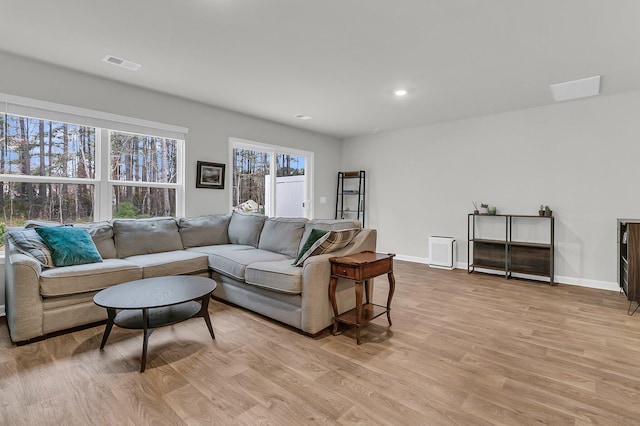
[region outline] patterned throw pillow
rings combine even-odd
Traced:
[[[55,266],[66,266],[102,262],[102,259],[88,231],[84,229],[63,226],[65,227],[45,227],[35,228],[38,234],[50,249],[53,262]]]
[[[322,237],[329,233],[329,231],[314,228],[311,231],[305,243],[301,249],[297,257],[293,263],[293,265],[298,266],[299,261],[307,252],[311,247],[314,244]]]
[[[36,259],[43,267],[53,267],[54,265],[51,253],[48,247],[33,227],[28,229],[12,230],[6,232],[5,237],[14,248],[19,252],[30,256]]]
[[[297,260],[294,264],[294,266],[303,266],[304,262],[308,257],[333,252],[343,248],[349,244],[356,235],[360,232],[361,228],[352,228],[349,229],[334,231],[333,230],[322,236],[301,256]]]

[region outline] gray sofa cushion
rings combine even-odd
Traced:
[[[246,283],[274,291],[290,294],[300,294],[302,290],[302,268],[298,268],[292,265],[290,259],[282,261],[256,262],[247,266],[245,274],[245,279]]]
[[[262,229],[267,217],[263,215],[252,213],[243,213],[234,211],[232,214],[228,230],[229,241],[233,244],[245,245],[249,245],[257,248]]]
[[[64,225],[58,222],[41,220],[29,220],[25,222],[24,227],[25,229],[41,227],[63,226]]]
[[[108,259],[117,258],[116,248],[115,246],[113,228],[110,222],[94,222],[90,223],[77,223],[73,224],[73,227],[84,229],[88,231],[98,251],[103,259]]]
[[[181,239],[184,248],[223,244],[229,244],[228,229],[231,217],[230,213],[222,215],[210,215],[191,218],[179,218],[177,222]]]
[[[43,270],[40,279],[40,291],[41,295],[46,297],[68,295],[85,292],[100,290],[113,285],[142,278],[142,268],[125,260],[119,259],[106,259],[102,262],[98,263],[77,265],[53,268]]]
[[[170,217],[166,218],[134,219],[115,219],[112,221],[116,250],[119,258],[124,258],[137,255],[165,252],[169,251],[182,250],[183,248],[176,221],[174,218]]]
[[[307,222],[307,218],[268,218],[265,222],[260,236],[258,248],[282,254],[294,258],[297,256],[300,240],[305,229],[305,225]]]
[[[257,262],[278,261],[283,260],[292,261],[287,256],[269,251],[257,249],[247,245],[231,245],[225,245],[202,247],[195,249],[189,249],[189,251],[197,250],[209,254],[209,267],[218,272],[241,281],[245,281],[245,272],[248,265]]]
[[[336,230],[341,230],[353,228],[361,228],[361,222],[357,220],[339,219],[310,219],[305,226],[305,230],[299,245],[296,256],[301,251],[310,234],[312,229],[318,229],[327,231]]]
[[[133,256],[127,257],[125,260],[143,268],[143,278],[147,278],[172,275],[184,275],[191,274],[208,270],[208,258],[207,254],[181,250],[175,251]]]

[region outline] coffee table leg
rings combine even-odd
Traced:
[[[199,315],[201,315],[204,319],[209,331],[212,338],[213,339],[215,339],[215,337],[210,318],[208,310],[209,301],[211,296],[210,295],[210,294],[206,296],[201,300],[201,309]]]
[[[141,363],[141,368],[140,373],[144,372],[146,367],[147,353],[149,335],[150,336],[154,330],[149,328],[149,320],[148,309],[142,309],[143,319],[143,324],[144,334],[143,347]]]
[[[111,308],[107,308],[108,318],[103,336],[100,346],[100,350],[102,351],[103,350],[109,336],[114,323],[114,321],[116,314],[116,310]]]

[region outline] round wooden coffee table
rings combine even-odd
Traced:
[[[214,280],[205,277],[189,276],[166,276],[137,280],[109,287],[97,293],[93,299],[95,304],[107,309],[108,317],[106,326],[100,347],[103,350],[114,324],[124,328],[144,330],[143,348],[141,362],[141,373],[145,370],[146,364],[148,341],[153,329],[177,323],[193,317],[203,317],[212,338],[215,338],[208,311],[209,299],[217,284]]]

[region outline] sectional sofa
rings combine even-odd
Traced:
[[[313,336],[332,324],[333,313],[327,295],[330,275],[329,257],[345,255],[376,248],[376,230],[361,229],[359,221],[292,218],[268,218],[262,215],[234,212],[230,214],[183,218],[117,219],[107,222],[70,225],[87,230],[102,261],[54,267],[47,256],[47,247],[34,231],[37,226],[62,226],[49,223],[28,223],[24,229],[11,230],[6,233],[6,310],[11,339],[15,342],[24,342],[55,332],[100,321],[106,319],[106,310],[95,305],[92,300],[97,291],[116,284],[149,277],[186,274],[208,276],[218,282],[214,297],[248,309],[294,327]],[[298,266],[293,265],[314,229],[328,231],[323,238],[330,242],[332,236],[350,237],[332,246],[314,244]],[[338,307],[341,313],[355,306],[353,287],[347,282],[340,282],[337,291]]]

